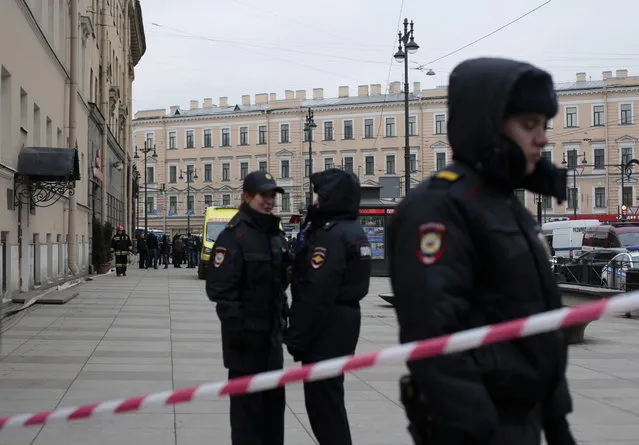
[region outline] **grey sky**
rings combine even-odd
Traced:
[[[400,17],[415,21],[415,39],[421,48],[410,60],[425,64],[492,31],[545,2],[545,0],[455,0],[435,1],[413,0],[272,0],[143,0],[142,5],[148,51],[136,68],[133,109],[166,108],[173,104],[188,108],[189,100],[212,97],[215,104],[220,96],[228,96],[230,104],[240,103],[240,96],[273,92],[283,99],[285,89],[306,89],[309,96],[313,88],[324,88],[324,97],[336,97],[339,85],[349,85],[353,96],[359,84],[381,83],[385,91],[389,81],[402,80],[403,67],[391,58],[397,47],[397,31]],[[634,0],[620,0],[607,4],[597,0],[552,0],[549,4],[502,31],[460,52],[428,66],[436,72],[436,76],[426,76],[424,71],[410,70],[408,82],[421,81],[423,89],[445,84],[451,69],[463,59],[489,55],[517,58],[535,63],[551,71],[557,81],[573,81],[576,72],[585,71],[593,80],[600,79],[602,71],[628,68],[630,75],[639,74],[639,33],[636,23],[639,12],[639,4]]]

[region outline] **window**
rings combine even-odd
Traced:
[[[212,182],[212,164],[204,164],[204,182]]]
[[[374,119],[365,119],[364,122],[364,138],[373,138],[374,136]]]
[[[316,140],[314,138],[314,129],[310,128],[306,128],[306,125],[303,130],[303,142],[309,142],[309,137],[312,141]]]
[[[597,106],[593,106],[593,126],[603,126],[604,124],[604,106],[602,105],[595,105]]]
[[[385,137],[392,137],[396,136],[395,129],[395,118],[393,117],[387,117],[385,120]]]
[[[283,193],[281,196],[281,211],[284,212],[290,212],[290,194],[288,193]]]
[[[186,177],[185,180],[186,182],[188,177],[188,180],[189,178],[191,183],[194,182],[194,175],[195,167],[193,164],[190,164],[186,165],[186,171],[187,179]]]
[[[177,133],[176,131],[173,131],[169,132],[169,145],[168,149],[174,150],[172,149],[177,149]]]
[[[605,208],[607,207],[605,197],[605,187],[595,187],[594,193],[595,197],[594,207],[597,208]]]
[[[288,160],[281,160],[280,167],[280,177],[283,178],[289,178],[290,174],[290,161]]]
[[[146,213],[148,214],[152,214],[155,209],[155,198],[152,196],[147,196],[146,201]]]
[[[594,169],[605,169],[605,149],[603,148],[597,148],[593,150],[594,152]]]
[[[552,198],[551,196],[545,196],[545,194],[542,198],[542,208],[546,210],[552,210],[553,207]]]
[[[204,204],[205,208],[207,207],[211,207],[212,205],[212,195],[208,194],[206,195],[204,195]]]
[[[567,198],[568,198],[567,204],[567,208],[570,209],[575,209],[577,204],[578,189],[576,188],[568,188]]]
[[[515,195],[522,205],[525,205],[525,190],[523,189],[515,189],[514,192]]]
[[[628,206],[631,206],[633,201],[633,187],[631,186],[627,186],[623,188],[622,199],[622,204],[624,204]]]
[[[240,145],[248,145],[248,127],[240,127]]]
[[[148,166],[147,169],[146,173],[146,177],[145,179],[147,184],[153,184],[155,183],[155,179],[154,175],[155,167],[153,166]]]
[[[333,123],[334,122],[324,122],[324,139],[330,141],[334,140]]]
[[[175,216],[177,213],[177,196],[170,196],[169,199],[169,215],[167,216]]]
[[[290,141],[289,124],[282,124],[280,127],[280,142],[283,143],[289,143]]]
[[[564,125],[568,128],[577,127],[577,107],[566,107],[566,125]]]
[[[146,142],[146,146],[147,148],[151,148],[155,145],[154,134],[154,133],[150,132],[152,133],[146,133],[145,142]]]
[[[258,128],[258,144],[265,144],[268,142],[266,141],[267,127],[264,125],[260,125]]]
[[[192,130],[186,130],[186,143],[185,148],[194,148],[194,131]]]
[[[348,172],[353,172],[354,166],[354,162],[353,157],[344,157],[343,160],[343,169]]]
[[[623,147],[622,150],[622,162],[625,166],[632,158],[632,147]]]
[[[230,164],[228,163],[223,163],[222,166],[222,181],[229,181],[230,179]]]
[[[324,169],[327,170],[333,168],[334,168],[334,162],[333,158],[325,158],[324,161]]]
[[[542,151],[541,156],[542,159],[545,159],[551,162],[552,162],[552,152],[548,150],[544,150],[546,151]]]
[[[418,135],[417,128],[417,117],[415,116],[410,116],[409,119],[409,134],[410,136],[414,136]]]
[[[438,135],[445,134],[446,132],[446,115],[444,114],[438,114],[436,115],[435,116],[435,131],[434,133]]]
[[[632,105],[630,104],[621,104],[620,107],[620,124],[623,125],[628,125],[632,124]]]
[[[230,198],[230,194],[223,194],[222,197],[222,205],[225,206],[229,206],[231,202]]]
[[[567,168],[570,169],[575,169],[577,166],[577,150],[575,149],[571,149],[566,152],[567,154]]]
[[[309,158],[305,158],[307,159],[304,159],[304,175],[305,177],[309,177],[310,175],[311,161]]]
[[[353,125],[353,121],[351,120],[345,120],[344,123],[344,132],[343,139],[347,140],[351,140],[354,139]]]
[[[259,161],[258,168],[261,171],[267,171],[267,161]]]
[[[415,154],[410,154],[410,172],[412,173],[417,172],[417,155]]]
[[[395,174],[395,155],[387,155],[386,158],[386,174]]]
[[[374,175],[375,173],[375,165],[375,160],[374,156],[366,156],[365,159],[365,175]]]
[[[247,162],[241,162],[240,165],[240,179],[242,179],[242,180],[248,175],[249,163]]]
[[[229,147],[231,145],[230,142],[230,129],[228,128],[223,128],[221,131],[221,146],[225,147]]]
[[[445,168],[447,163],[446,160],[446,153],[444,152],[439,152],[437,153],[436,154],[436,167],[435,165],[436,170],[441,170]]]
[[[204,129],[203,134],[203,147],[208,148],[212,147],[212,130],[210,129]]]
[[[169,166],[169,183],[177,183],[177,167],[176,165],[173,165]]]
[[[187,214],[192,214],[194,213],[195,205],[194,207],[195,196],[191,194],[187,196]]]

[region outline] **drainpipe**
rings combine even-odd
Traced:
[[[109,98],[107,84],[108,49],[107,34],[108,25],[107,22],[107,9],[106,0],[102,0],[100,10],[100,27],[101,37],[100,41],[101,63],[101,82],[100,89],[101,93],[100,110],[104,119],[103,126],[101,146],[102,162],[102,171],[104,179],[102,185],[102,201],[101,205],[102,209],[102,213],[101,222],[106,222],[107,218],[107,191],[109,184],[109,158],[108,137],[109,107]]]
[[[73,149],[77,149],[76,107],[77,101],[77,55],[79,47],[78,42],[78,0],[70,0],[70,89],[69,112],[69,144]],[[77,208],[75,195],[71,195],[68,200],[69,211],[68,212],[68,233],[67,237],[68,255],[68,267],[71,274],[76,275],[79,271],[77,263],[76,222],[76,210]]]

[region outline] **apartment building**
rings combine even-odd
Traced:
[[[146,49],[139,0],[5,0],[0,14],[0,193],[2,197],[0,216],[0,292],[4,297],[90,270],[92,216],[117,224],[126,222],[127,154],[131,133],[131,87],[134,67]],[[75,55],[75,70],[71,70],[72,53]]]
[[[286,90],[282,99],[275,93],[242,96],[240,104],[229,103],[228,97],[220,97],[216,105],[212,99],[192,100],[188,110],[175,105],[169,108],[136,112],[133,124],[134,144],[139,147],[155,147],[156,156],[138,160],[137,167],[142,173],[137,207],[138,227],[146,214],[151,228],[173,232],[186,230],[187,213],[192,227],[200,228],[206,205],[239,205],[242,178],[253,169],[269,170],[287,192],[279,198],[278,211],[285,219],[304,208],[309,193],[308,172],[336,166],[353,171],[363,184],[381,187],[381,197],[401,199],[404,188],[404,98],[400,82],[392,82],[384,95],[381,85],[360,85],[353,96],[346,86],[339,87],[337,97],[324,97],[323,88],[314,88],[309,98],[304,90]],[[639,76],[628,77],[628,70],[604,71],[599,80],[586,80],[586,73],[578,73],[574,82],[556,84],[561,110],[549,124],[550,141],[543,154],[556,163],[570,168],[569,199],[560,205],[548,198],[542,199],[542,218],[573,217],[575,206],[578,218],[616,219],[622,201],[636,212],[636,175],[625,176],[622,185],[620,164],[635,158],[635,147],[638,135],[633,109],[639,98]],[[415,82],[409,95],[410,167],[411,188],[452,161],[446,131],[447,116],[446,87],[424,90]],[[533,212],[537,212],[537,197],[520,189],[516,194]],[[316,127],[311,135],[303,129],[308,108],[313,110]],[[313,152],[309,158],[309,136]]]

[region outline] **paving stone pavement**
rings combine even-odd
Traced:
[[[0,416],[94,402],[178,388],[227,378],[222,364],[219,325],[213,306],[205,296],[204,283],[196,278],[194,269],[153,270],[130,269],[127,278],[118,278],[112,275],[98,278],[79,287],[80,296],[62,306],[41,305],[11,323],[1,339],[0,366]],[[586,343],[571,348],[569,375],[576,410],[570,420],[580,444],[639,444],[639,322],[618,317],[608,317],[588,326]],[[229,444],[228,399],[148,409],[142,413],[18,430],[0,432],[0,445],[153,444]],[[347,407],[355,444],[380,445],[410,444],[402,408],[398,401],[397,378],[406,368],[399,364],[350,373],[346,377]],[[394,310],[376,295],[390,290],[389,281],[383,278],[373,278],[370,295],[362,302],[363,321],[358,353],[371,352],[397,343],[397,328]],[[287,387],[286,443],[294,445],[315,444],[306,415],[300,384]],[[295,366],[288,357],[285,367]]]

